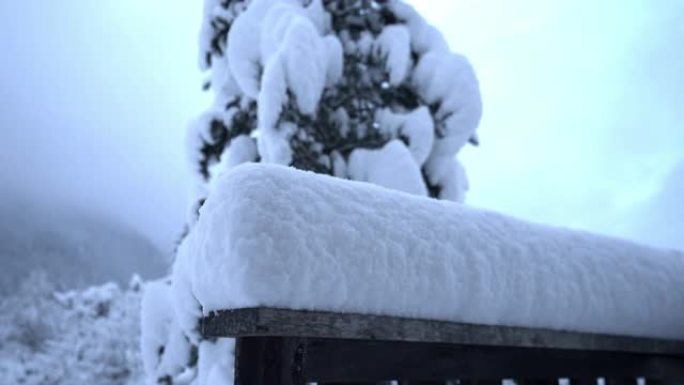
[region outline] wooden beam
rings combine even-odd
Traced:
[[[680,356],[684,356],[684,341],[667,340],[647,338],[517,327],[484,325],[372,315],[264,308],[246,308],[216,312],[201,320],[201,332],[206,337],[276,336],[394,341],[407,341],[502,347],[516,347],[595,351],[605,351]]]
[[[307,382],[330,383],[361,383],[394,380],[412,383],[416,381],[445,381],[450,379],[465,378],[478,382],[495,380],[500,384],[502,378],[527,378],[538,379],[527,383],[557,384],[557,378],[594,378],[598,377],[617,378],[633,378],[642,377],[684,380],[684,357],[658,356],[628,353],[529,348],[520,348],[389,341],[347,340],[324,338],[307,338],[300,340],[303,348],[303,367],[302,374]]]

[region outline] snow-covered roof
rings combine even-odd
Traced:
[[[391,315],[486,324],[496,324],[642,336],[684,339],[684,252],[655,249],[619,239],[530,223],[485,210],[393,191],[365,183],[349,181],[278,166],[252,164],[240,166],[222,175],[202,208],[198,222],[180,248],[173,275],[177,314],[186,331],[194,331],[198,317],[218,309],[260,306]]]

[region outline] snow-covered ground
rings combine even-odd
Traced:
[[[64,385],[92,384],[103,385],[139,385],[144,383],[143,379],[139,345],[140,325],[140,299],[143,286],[139,278],[133,278],[127,288],[122,289],[117,284],[111,283],[78,291],[56,292],[54,286],[44,273],[32,273],[12,295],[0,298],[0,384],[43,385],[47,384]]]

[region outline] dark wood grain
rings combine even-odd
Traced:
[[[484,325],[417,319],[359,314],[306,311],[266,308],[247,308],[217,312],[201,320],[201,332],[206,337],[275,336],[323,338],[362,340],[446,343],[452,344],[503,347],[518,347],[632,353],[684,356],[684,341],[667,340],[647,338],[516,327]]]
[[[256,385],[260,384],[277,385],[305,385],[302,373],[303,367],[303,347],[297,339],[274,337],[246,337],[237,339],[235,355],[235,385]]]
[[[535,379],[523,381],[530,384],[557,383],[557,378],[579,377],[634,378],[639,377],[684,379],[684,357],[665,356],[609,352],[554,349],[458,345],[454,344],[391,341],[345,340],[325,338],[307,338],[305,344],[306,365],[304,371],[307,381],[326,382],[374,382],[386,380],[419,381],[438,381],[456,378],[465,378],[479,380],[494,380],[504,378]]]
[[[569,385],[597,385],[597,378],[569,378]]]

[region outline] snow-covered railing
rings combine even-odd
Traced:
[[[200,374],[213,371],[205,356],[230,353],[230,345],[213,346],[216,336],[237,337],[236,375],[242,384],[343,381],[486,379],[546,379],[564,377],[573,379],[618,378],[684,379],[684,255],[681,251],[656,249],[621,240],[588,233],[534,224],[490,212],[284,167],[252,164],[241,166],[219,177],[200,213],[199,220],[180,247],[173,274],[176,323],[199,346]],[[234,363],[225,360],[217,364],[224,378]],[[305,373],[293,380],[292,374]]]
[[[393,380],[403,384],[447,384],[448,380],[500,383],[502,379],[532,379],[538,383],[556,384],[559,378],[568,378],[571,384],[597,384],[597,378],[603,378],[607,383],[636,384],[639,377],[650,383],[681,384],[684,379],[684,342],[610,335],[502,326],[482,325],[371,315],[262,308],[244,308],[213,313],[202,320],[201,328],[204,338],[230,337],[237,338],[235,353],[235,384],[267,384],[388,383]]]

